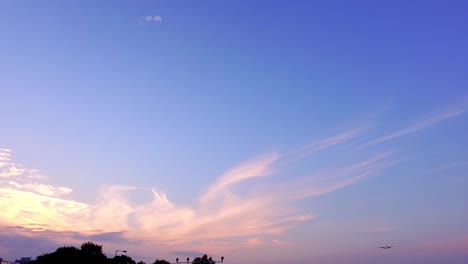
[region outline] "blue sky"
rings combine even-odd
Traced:
[[[28,253],[16,243],[0,242],[0,257],[34,256],[64,243],[78,245],[89,238],[103,244],[108,253],[124,246],[134,259],[175,258],[183,251],[224,255],[234,264],[250,258],[260,262],[314,259],[318,263],[395,263],[428,263],[426,258],[465,263],[468,257],[468,213],[466,192],[468,160],[466,133],[468,129],[468,53],[467,4],[462,1],[287,1],[157,1],[73,1],[67,2],[1,1],[0,8],[0,97],[3,118],[0,127],[0,212],[0,235],[11,241],[31,241]],[[380,252],[375,248],[383,244],[398,244],[391,252]]]

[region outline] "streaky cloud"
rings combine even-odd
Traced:
[[[29,192],[31,192],[48,196],[60,196],[66,194],[68,194],[72,192],[72,190],[68,188],[60,186],[55,186],[37,183],[38,182],[25,183],[21,183],[13,181],[9,181],[8,184],[12,186],[14,189]]]
[[[315,172],[311,174],[282,184],[275,187],[270,186],[269,191],[282,193],[282,199],[286,201],[289,200],[298,200],[326,194],[360,182],[370,177],[377,176],[387,169],[396,165],[401,162],[398,160],[388,160],[390,153],[380,153],[368,158],[341,168],[330,168]]]
[[[378,138],[373,140],[366,144],[366,146],[371,145],[379,144],[388,141],[414,133],[420,130],[427,128],[443,121],[455,118],[463,114],[468,110],[463,109],[444,113],[433,116],[427,119],[408,127],[398,131]]]
[[[324,139],[321,139],[305,145],[296,148],[291,150],[284,153],[281,157],[282,158],[290,162],[296,161],[313,154],[326,149],[348,141],[355,138],[361,134],[366,130],[366,126],[360,126],[362,127],[355,128]]]
[[[361,127],[343,132],[285,152],[271,153],[249,160],[228,170],[220,176],[195,200],[195,204],[188,206],[173,203],[168,195],[154,188],[142,188],[134,186],[106,185],[101,187],[95,203],[87,204],[60,197],[72,191],[65,187],[42,184],[40,178],[31,176],[41,174],[36,170],[16,166],[11,157],[11,151],[2,151],[2,171],[10,171],[13,166],[23,170],[21,174],[9,177],[7,181],[0,182],[0,225],[7,226],[15,224],[45,235],[45,231],[64,232],[77,232],[80,236],[69,234],[68,239],[72,241],[82,237],[98,238],[102,240],[124,239],[162,245],[174,249],[182,245],[187,249],[198,250],[197,246],[202,244],[214,247],[223,241],[231,247],[245,247],[246,243],[252,245],[267,241],[273,245],[286,245],[278,237],[293,227],[312,220],[318,216],[298,206],[298,201],[333,192],[375,176],[398,164],[399,160],[393,159],[391,153],[382,152],[347,161],[345,166],[315,169],[303,175],[285,181],[280,175],[289,174],[290,165],[314,154],[350,141],[361,135],[366,128]],[[149,202],[137,204],[131,202],[130,196],[133,191],[148,191],[154,198]],[[237,188],[240,183],[249,183]],[[346,161],[336,158],[339,163]]]
[[[203,202],[206,202],[214,198],[223,190],[224,190],[231,185],[250,178],[266,176],[272,172],[272,165],[277,161],[279,157],[277,154],[273,153],[264,157],[258,158],[240,165],[232,169],[220,177],[214,184],[210,186],[207,192],[201,196],[200,200]]]
[[[235,167],[224,174],[201,196],[199,206],[193,207],[180,207],[170,202],[166,195],[151,188],[154,199],[151,203],[134,206],[129,202],[128,193],[140,188],[129,186],[103,186],[99,193],[97,204],[91,205],[54,197],[71,191],[71,189],[40,184],[33,181],[27,175],[23,175],[18,181],[0,189],[2,197],[2,220],[9,224],[19,217],[25,220],[18,223],[25,225],[36,223],[51,223],[50,228],[61,231],[72,230],[89,234],[94,230],[102,230],[102,232],[117,232],[131,230],[127,235],[137,237],[156,239],[170,243],[198,239],[212,239],[261,234],[279,234],[301,222],[309,221],[315,217],[311,213],[297,213],[289,205],[281,203],[281,199],[264,196],[256,196],[242,197],[231,191],[229,196],[218,196],[222,193],[226,193],[231,186],[248,179],[270,175],[280,155],[275,153],[251,160]],[[335,145],[351,136],[355,132],[342,134],[328,140],[318,141],[319,148]],[[207,208],[206,203],[215,198],[218,203]],[[9,167],[13,166],[8,152],[6,156],[9,162]],[[232,228],[226,230],[226,225]],[[246,220],[245,215],[251,217]]]
[[[448,170],[457,168],[464,167],[468,166],[468,161],[460,161],[458,162],[453,162],[439,167],[438,170]]]

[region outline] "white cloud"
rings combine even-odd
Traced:
[[[162,17],[158,15],[159,16],[154,16],[154,18],[153,18],[155,22],[159,23],[160,25],[162,22],[163,18]]]
[[[146,16],[145,19],[146,22],[152,22],[153,20],[153,16]]]
[[[68,188],[59,186],[55,186],[37,183],[38,182],[21,183],[13,181],[9,181],[8,184],[13,188],[17,190],[20,190],[28,192],[32,192],[48,196],[59,196],[73,192],[72,191],[72,190]]]
[[[158,15],[149,15],[141,18],[141,21],[145,22],[143,23],[152,24],[150,23],[162,24],[163,18],[162,16]]]
[[[11,158],[11,150],[2,148],[0,148],[0,178],[6,178],[19,176],[23,174],[25,172],[24,169],[19,168],[17,164],[12,163]]]

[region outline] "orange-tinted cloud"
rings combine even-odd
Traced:
[[[315,218],[313,213],[305,211],[296,205],[296,201],[332,192],[379,174],[398,163],[389,153],[377,153],[358,160],[342,160],[342,167],[325,167],[305,175],[294,177],[285,181],[275,177],[282,174],[292,164],[299,161],[305,157],[349,141],[358,136],[364,130],[354,129],[284,153],[272,153],[250,160],[227,171],[211,184],[192,206],[182,206],[172,202],[169,195],[160,192],[154,188],[150,189],[131,186],[108,185],[101,187],[95,204],[89,204],[64,198],[72,190],[66,187],[43,184],[37,176],[38,172],[16,164],[11,157],[11,151],[4,149],[0,151],[2,173],[6,175],[0,182],[0,222],[1,226],[14,226],[35,227],[37,231],[77,232],[85,236],[94,236],[105,233],[117,233],[127,239],[145,241],[149,244],[159,243],[176,249],[182,245],[186,249],[197,249],[197,245],[210,245],[208,241],[225,241],[232,248],[236,247],[229,240],[236,238],[246,238],[249,245],[258,245],[268,240],[273,245],[288,245],[276,237],[291,228]],[[133,191],[144,191],[153,194],[153,201],[140,204],[131,203],[129,197]]]

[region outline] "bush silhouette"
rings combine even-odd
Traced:
[[[152,264],[171,264],[169,261],[165,260],[158,259]]]

